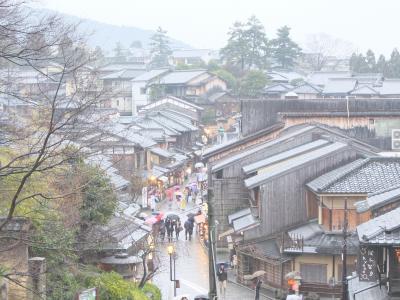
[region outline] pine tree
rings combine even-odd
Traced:
[[[279,63],[282,68],[290,68],[294,66],[296,58],[301,54],[301,48],[289,37],[290,33],[290,29],[287,25],[282,27],[277,30],[277,38],[273,39],[271,43],[273,56],[278,63]]]
[[[113,49],[114,53],[115,58],[116,57],[119,57],[123,55],[123,47],[121,43],[122,42],[117,42],[115,48]]]
[[[229,36],[227,45],[221,49],[221,54],[222,58],[226,63],[228,65],[239,68],[241,72],[255,67],[261,69],[265,67],[266,63],[266,55],[268,52],[268,41],[266,36],[264,27],[258,19],[254,16],[251,16],[245,24],[240,22],[235,22],[230,30],[228,34]]]
[[[391,57],[388,63],[387,68],[387,76],[392,78],[396,78],[400,77],[400,54],[397,49],[396,47],[392,52]]]
[[[386,76],[387,70],[387,63],[385,58],[384,55],[380,55],[377,62],[376,67],[376,72],[382,73],[385,77]]]
[[[369,72],[376,72],[376,60],[374,52],[370,49],[369,49],[366,54],[366,58],[365,59],[368,66]]]
[[[151,48],[152,60],[151,65],[154,67],[164,67],[169,65],[168,59],[170,54],[172,53],[170,46],[170,42],[168,36],[166,35],[168,31],[165,31],[160,27],[159,26],[156,32],[151,38],[151,42],[150,44]]]
[[[255,66],[261,69],[266,66],[266,56],[268,52],[268,41],[266,36],[264,27],[258,19],[253,15],[248,20],[246,24],[246,29],[244,33],[245,40],[247,41],[248,52],[247,57],[247,62],[249,69]]]

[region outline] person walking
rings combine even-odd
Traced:
[[[180,231],[182,230],[182,228],[181,221],[178,219],[176,223],[175,229],[176,239],[177,241],[179,238]]]
[[[184,224],[185,232],[185,241],[186,239],[187,241],[188,237],[190,242],[193,232],[194,225],[192,219],[188,219]]]
[[[218,270],[217,275],[218,280],[219,284],[220,292],[222,299],[225,299],[226,290],[227,282],[227,272],[225,269],[224,264],[221,264]]]
[[[166,222],[165,223],[166,230],[168,239],[168,242],[171,242],[172,240],[173,229],[173,225],[171,220],[167,218]]]
[[[164,220],[161,220],[160,223],[159,231],[161,242],[165,242],[164,241],[166,230],[166,228]]]
[[[259,300],[260,298],[260,290],[262,282],[260,279],[261,278],[256,278],[255,283],[255,300]]]

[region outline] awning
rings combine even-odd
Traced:
[[[168,178],[165,176],[160,176],[159,179],[160,180],[164,182],[164,183],[167,182],[168,182]]]
[[[252,215],[250,214],[234,220],[233,220],[232,224],[235,231],[236,232],[241,232],[255,227],[259,225],[261,223]]]
[[[236,232],[233,230],[235,229],[231,228],[226,231],[218,235],[219,240],[220,239],[224,237],[228,236]]]
[[[251,212],[250,208],[245,208],[247,209],[243,209],[232,214],[228,215],[228,223],[231,224],[234,220],[250,214],[251,214]]]

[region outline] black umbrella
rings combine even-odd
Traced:
[[[175,220],[176,220],[176,221],[180,219],[180,217],[178,215],[174,214],[171,214],[167,215],[166,219]]]
[[[186,215],[188,216],[186,217],[190,218],[194,218],[195,214],[191,213],[190,213]]]

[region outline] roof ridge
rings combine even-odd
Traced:
[[[341,167],[345,167],[346,165],[353,164],[354,162],[354,166],[353,166],[342,173],[343,174],[338,175],[328,182],[321,187],[320,190],[323,190],[327,188],[332,186],[334,184],[340,179],[344,178],[348,176],[356,170],[358,169],[370,161],[370,158],[367,158],[363,159],[359,159],[359,161],[360,162],[356,163],[358,160],[356,160],[347,164]]]

